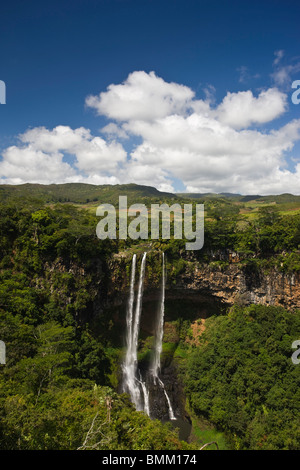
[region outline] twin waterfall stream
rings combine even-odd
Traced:
[[[129,298],[126,319],[127,330],[126,333],[126,355],[122,366],[123,376],[123,391],[129,394],[133,403],[138,411],[144,411],[147,415],[151,417],[151,413],[149,399],[149,384],[151,383],[159,387],[163,392],[167,403],[169,416],[169,420],[176,420],[170,399],[168,395],[163,382],[159,376],[161,363],[160,358],[162,350],[162,344],[164,329],[165,279],[165,269],[164,252],[162,255],[162,282],[159,309],[156,322],[155,334],[154,353],[152,362],[147,373],[147,380],[143,379],[142,375],[138,367],[138,359],[137,355],[138,349],[138,342],[141,316],[142,312],[142,305],[144,281],[146,262],[146,252],[144,252],[141,263],[137,295],[135,300],[136,255],[133,255],[131,273]]]

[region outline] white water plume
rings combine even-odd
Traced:
[[[127,344],[125,360],[123,366],[123,385],[124,391],[128,391],[132,401],[135,405],[137,410],[143,410],[147,399],[143,398],[141,392],[141,387],[143,393],[143,383],[138,378],[138,363],[137,359],[138,339],[142,306],[143,287],[145,271],[146,255],[146,251],[143,255],[140,271],[138,290],[136,308],[134,313],[134,290],[135,282],[136,260],[136,254],[133,255],[130,285],[130,292],[126,319],[127,327],[127,333],[126,340]]]
[[[143,411],[150,416],[149,391],[146,384],[143,380],[140,372],[138,369],[138,361],[137,357],[139,332],[142,309],[142,303],[144,282],[146,259],[146,251],[143,255],[140,270],[138,289],[135,309],[134,310],[135,291],[136,255],[133,254],[130,284],[130,288],[126,320],[127,327],[126,340],[126,354],[123,366],[123,389],[130,394],[131,400],[135,405],[137,410]],[[163,252],[162,257],[162,281],[160,301],[155,332],[155,340],[153,361],[149,372],[153,382],[158,384],[163,391],[167,402],[169,417],[172,420],[176,420],[171,403],[163,382],[158,376],[161,368],[161,357],[164,328],[165,288],[165,259]]]
[[[152,376],[156,378],[160,370],[160,358],[162,350],[162,344],[164,329],[164,314],[165,292],[165,270],[164,257],[164,253],[162,253],[162,281],[161,294],[159,312],[156,328],[155,337],[155,341],[154,356],[152,365],[151,370]]]
[[[170,399],[165,389],[164,383],[162,381],[158,376],[160,371],[161,363],[160,359],[161,357],[163,336],[164,332],[164,323],[165,301],[165,283],[166,279],[165,270],[165,260],[164,253],[162,253],[162,282],[160,302],[159,311],[156,328],[155,338],[154,357],[152,365],[150,372],[153,378],[154,382],[158,382],[163,391],[167,401],[168,406],[169,418],[172,420],[176,420],[172,407]]]

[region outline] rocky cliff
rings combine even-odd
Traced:
[[[245,305],[252,303],[259,304],[281,306],[290,310],[300,308],[300,273],[287,274],[274,270],[267,273],[260,271],[250,272],[236,264],[230,264],[224,269],[209,265],[201,265],[198,263],[193,263],[184,272],[180,274],[176,282],[175,289],[188,291],[192,290],[217,297],[223,302],[231,304],[235,302]]]
[[[228,304],[238,303],[242,305],[257,304],[281,306],[289,310],[300,309],[300,273],[285,273],[273,268],[265,272],[259,268],[252,269],[250,265],[232,262],[224,266],[213,263],[205,264],[194,261],[188,261],[181,272],[172,277],[172,263],[169,263],[169,268],[166,297],[172,299],[193,296],[203,296],[207,298],[211,296],[221,303]],[[117,256],[110,266],[109,297],[113,297],[115,302],[123,301],[127,291],[130,268],[130,258]],[[159,286],[160,273],[156,272],[159,268],[159,263],[156,270],[153,266],[146,268],[147,272],[145,282],[145,299],[149,295],[154,295],[155,288]]]

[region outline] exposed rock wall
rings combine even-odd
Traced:
[[[271,271],[267,274],[262,272],[248,273],[244,271],[236,264],[231,264],[224,269],[194,263],[193,266],[180,275],[176,283],[175,289],[199,291],[206,294],[210,294],[217,297],[224,302],[231,304],[235,302],[239,302],[244,305],[252,303],[259,304],[281,306],[287,309],[300,309],[300,273],[287,274],[276,271]]]
[[[166,284],[166,299],[179,299],[198,296],[201,303],[200,297],[215,299],[222,303],[229,305],[235,302],[245,305],[253,303],[257,304],[281,306],[289,310],[300,309],[300,273],[285,273],[274,269],[266,273],[260,270],[251,271],[235,261],[224,267],[213,264],[202,264],[193,260],[187,264],[185,269]],[[95,312],[112,305],[123,305],[127,300],[131,261],[130,257],[117,256],[106,266],[99,260],[95,260],[94,266],[87,271],[84,266],[78,266],[74,264],[67,266],[59,262],[50,266],[45,266],[45,279],[52,285],[52,273],[56,271],[73,273],[79,283],[80,279],[89,280],[88,290],[93,291],[94,307]],[[144,296],[145,301],[156,298],[159,294],[160,279],[154,268],[149,271],[146,263],[146,272]]]

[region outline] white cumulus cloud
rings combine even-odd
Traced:
[[[280,116],[286,111],[287,105],[287,96],[276,88],[271,88],[261,92],[257,98],[255,98],[251,90],[235,93],[228,93],[216,110],[216,116],[218,120],[234,128],[246,128],[254,124],[261,124],[269,122]]]
[[[96,109],[97,113],[119,121],[138,120],[148,121],[175,113],[181,113],[185,111],[190,101],[194,96],[194,92],[188,87],[174,83],[167,83],[161,78],[156,76],[154,72],[147,73],[143,71],[137,71],[130,74],[124,83],[117,85],[113,84],[109,86],[106,92],[102,92],[97,96],[90,96],[86,98],[86,106]]]
[[[95,180],[99,182],[118,182],[118,178],[110,173],[118,170],[118,165],[125,162],[127,154],[120,143],[113,141],[108,143],[99,136],[92,136],[89,130],[81,127],[73,130],[68,126],[58,126],[51,130],[44,127],[40,127],[29,130],[19,136],[20,145],[15,145],[7,148],[3,153],[0,163],[0,174],[2,183],[17,184],[23,182],[42,183],[46,184],[53,183],[60,183],[74,181]],[[73,156],[72,164],[66,161],[66,156]]]
[[[284,115],[288,105],[287,94],[274,87],[263,90],[256,95],[250,90],[226,94],[219,104],[214,103],[215,91],[213,87],[204,89],[205,99],[198,99],[193,90],[182,84],[166,82],[153,72],[136,71],[130,74],[123,83],[113,84],[97,95],[87,97],[86,105],[108,119],[108,124],[100,130],[103,137],[91,134],[90,130],[83,127],[73,129],[68,126],[58,126],[52,129],[41,127],[31,129],[19,136],[19,143],[8,148],[3,152],[0,164],[0,182],[16,183],[25,182],[89,182],[95,184],[115,184],[132,182],[154,186],[163,191],[174,192],[177,184],[191,192],[239,192],[243,194],[264,194],[290,192],[299,193],[300,183],[300,169],[299,156],[293,153],[296,142],[300,140],[300,119],[296,119],[278,127],[271,122]],[[280,66],[283,53],[279,51],[275,57],[276,67]],[[121,143],[126,139],[127,148],[132,147],[128,154]],[[268,130],[263,128],[268,122]]]

